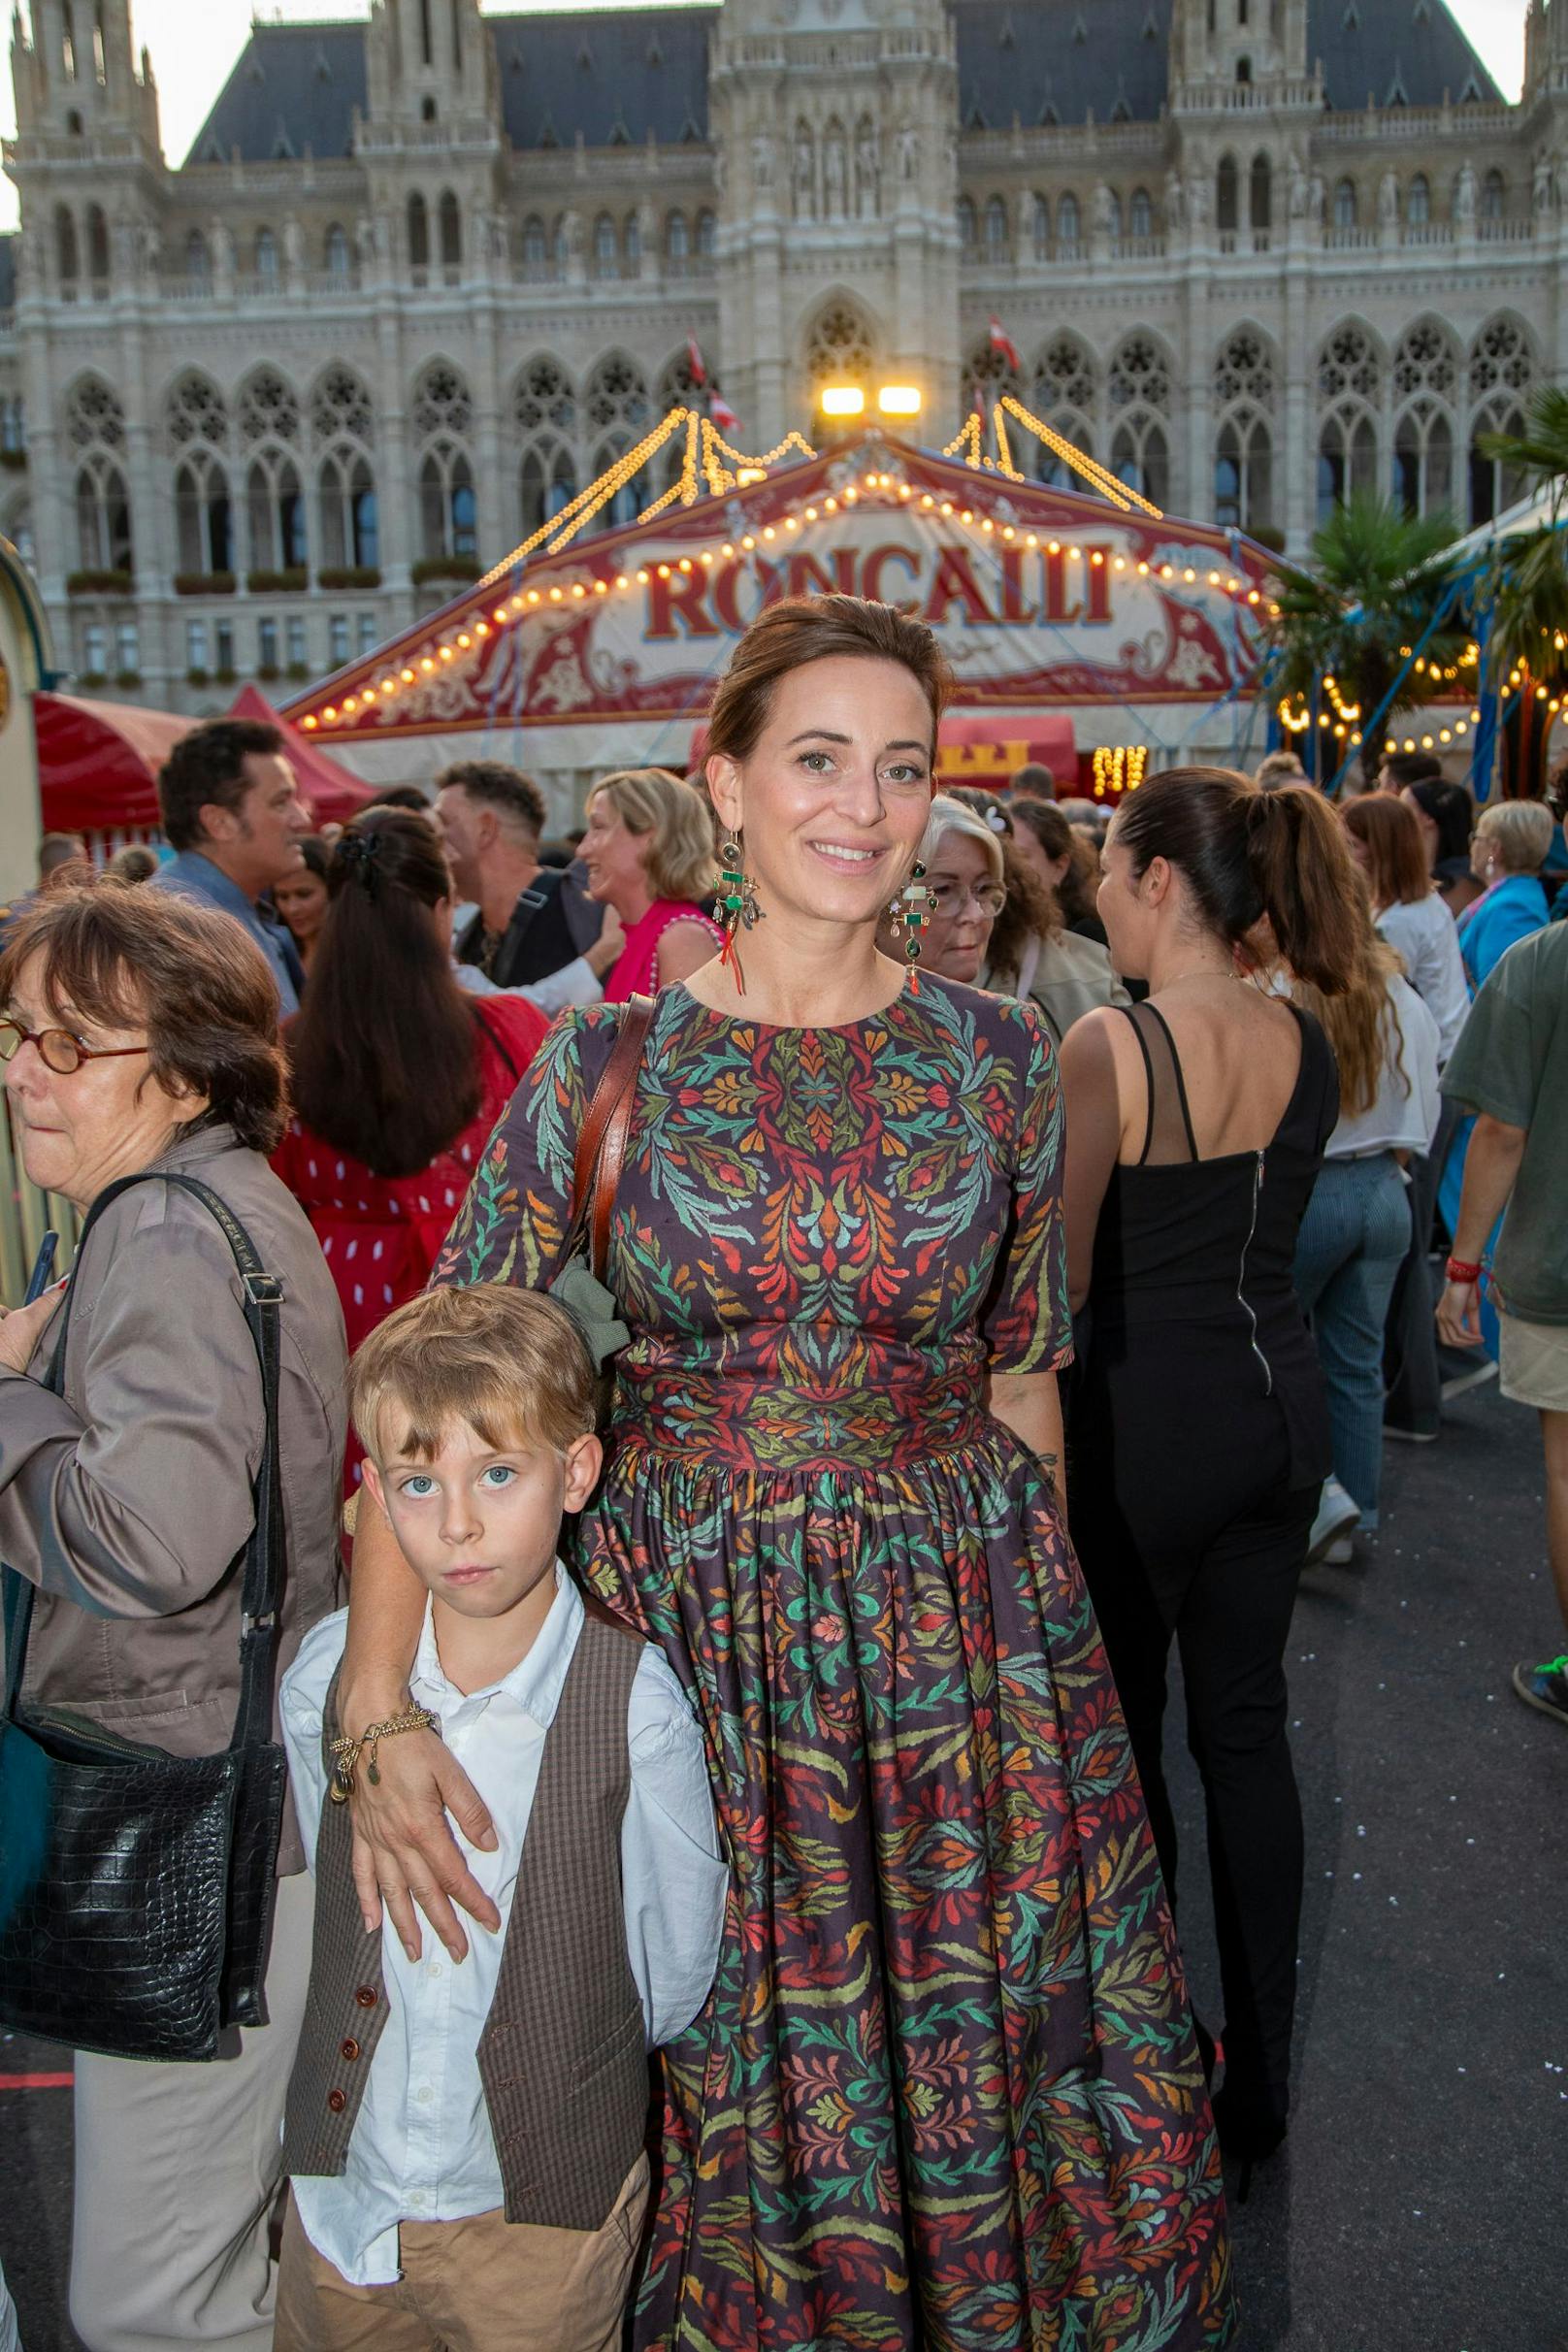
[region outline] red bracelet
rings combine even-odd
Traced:
[[[1447,1260],[1445,1270],[1446,1280],[1453,1284],[1471,1286],[1479,1282],[1482,1272],[1482,1264],[1463,1261],[1451,1256]]]

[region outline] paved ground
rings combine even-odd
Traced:
[[[1521,1707],[1508,1686],[1515,1658],[1556,1645],[1557,1626],[1542,1553],[1540,1462],[1532,1419],[1488,1389],[1455,1404],[1440,1447],[1388,1449],[1385,1530],[1375,1558],[1347,1571],[1314,1571],[1297,1613],[1291,1666],[1296,1753],[1308,1822],[1308,1899],[1302,1968],[1299,2107],[1291,2138],[1233,2216],[1245,2310],[1241,2352],[1567,2352],[1568,1981],[1562,1928],[1568,1816],[1568,1733]],[[21,2307],[25,2352],[77,2352],[62,2311],[70,2204],[68,2091],[0,2088],[0,2250]],[[1182,1780],[1192,1874],[1184,1922],[1200,2009],[1217,2016],[1195,1786]],[[61,2068],[59,2053],[0,2042],[0,2077]]]

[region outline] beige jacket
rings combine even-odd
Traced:
[[[150,1181],[124,1193],[107,1209],[77,1266],[62,1395],[41,1386],[55,1346],[52,1319],[25,1375],[0,1369],[0,1556],[37,1586],[23,1694],[25,1702],[69,1707],[119,1734],[185,1756],[219,1751],[230,1738],[239,1695],[240,1576],[229,1573],[253,1524],[251,1486],[264,1436],[260,1374],[230,1247],[211,1214],[189,1194]],[[309,1222],[266,1161],[221,1127],[176,1144],[157,1165],[196,1177],[220,1194],[248,1232],[266,1269],[282,1279],[279,1429],[287,1559],[278,1675],[291,1663],[304,1633],[338,1604],[337,1520],[345,1417],[345,1342],[337,1292]],[[286,1820],[280,1870],[303,1867],[291,1812]]]
[[[1127,1006],[1131,1000],[1114,973],[1107,949],[1094,940],[1062,930],[1045,938],[1030,939],[1025,947],[1022,971],[1006,986],[1020,997],[1030,996],[1045,1015],[1055,1044],[1060,1045],[1067,1030],[1089,1012],[1104,1005]]]

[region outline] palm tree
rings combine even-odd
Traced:
[[[1342,702],[1359,713],[1361,766],[1370,783],[1383,760],[1383,722],[1428,700],[1430,688],[1410,664],[1410,654],[1452,600],[1454,522],[1447,515],[1410,515],[1401,504],[1362,493],[1333,509],[1314,537],[1308,570],[1287,570],[1277,592],[1279,612],[1269,631],[1275,658],[1270,674],[1270,690],[1313,703],[1330,677]],[[1424,646],[1425,659],[1442,668],[1461,656],[1468,639],[1461,620],[1445,614]]]
[[[1523,672],[1504,725],[1502,789],[1506,797],[1535,796],[1541,790],[1554,717],[1549,706],[1552,696],[1561,694],[1568,670],[1568,390],[1552,385],[1536,391],[1522,433],[1482,436],[1480,452],[1548,503],[1544,518],[1497,539],[1481,601],[1491,608],[1486,645],[1494,678]]]

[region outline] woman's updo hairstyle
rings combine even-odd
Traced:
[[[1147,781],[1118,807],[1114,838],[1127,853],[1137,879],[1160,857],[1182,876],[1202,925],[1233,949],[1243,947],[1257,925],[1267,917],[1279,954],[1293,972],[1330,996],[1349,987],[1359,965],[1355,896],[1362,887],[1339,824],[1316,789],[1306,785],[1264,791],[1237,772],[1193,767],[1166,771]]]
[[[789,600],[767,606],[737,643],[717,687],[708,718],[707,751],[739,762],[749,756],[768,722],[776,686],[795,670],[825,659],[848,657],[892,661],[905,668],[920,685],[930,707],[933,758],[937,726],[952,690],[952,672],[933,631],[889,604],[837,593]]]

